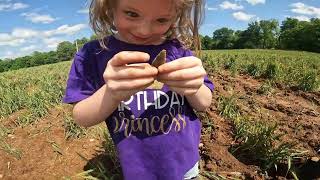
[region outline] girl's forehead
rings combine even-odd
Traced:
[[[122,8],[127,8],[139,11],[146,12],[151,11],[155,13],[159,13],[165,15],[170,15],[176,11],[176,0],[117,0],[117,6],[115,7]]]

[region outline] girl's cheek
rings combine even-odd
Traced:
[[[170,26],[167,26],[163,27],[159,27],[158,29],[159,31],[158,30],[159,33],[157,34],[164,34],[169,30]]]

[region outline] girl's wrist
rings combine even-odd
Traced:
[[[204,86],[205,86],[203,82],[202,84],[196,92],[192,94],[190,94],[185,97],[190,98],[197,96],[197,95],[199,92],[203,87]]]
[[[109,100],[111,100],[110,104],[117,104],[117,105],[121,103],[122,100],[118,98],[115,98],[117,97],[113,94],[112,89],[111,91],[105,83],[104,87],[105,85],[105,96],[108,96],[109,98]]]
[[[212,94],[210,89],[203,83],[196,93],[191,95],[186,96],[186,97],[192,108],[193,108],[198,111],[203,111],[210,106],[212,99]]]

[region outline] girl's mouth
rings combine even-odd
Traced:
[[[132,37],[137,41],[142,43],[146,43],[149,39],[149,37],[147,38],[136,36],[132,34]]]

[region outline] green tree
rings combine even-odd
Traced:
[[[237,49],[243,48],[243,44],[244,38],[242,38],[244,32],[240,30],[236,30],[238,31],[235,31],[234,36],[234,42],[235,40],[234,44],[234,48]]]
[[[305,23],[300,33],[301,33],[303,37],[301,40],[302,45],[302,50],[317,52],[320,52],[320,19],[314,19],[316,18],[312,19],[311,18],[310,22],[305,22]]]
[[[10,69],[12,70],[16,70],[21,68],[30,67],[30,63],[29,65],[31,57],[29,56],[25,56],[23,57],[19,57],[13,60],[12,59],[12,63]]]
[[[279,34],[279,24],[277,20],[261,20],[259,23],[261,31],[262,45],[262,47],[263,49],[268,48],[275,48],[277,45]]]
[[[8,59],[3,59],[5,60],[0,61],[0,72],[4,72],[10,70],[11,66],[11,64],[12,60]]]
[[[36,66],[42,65],[45,64],[46,60],[46,56],[45,53],[40,53],[42,52],[35,51],[34,53],[33,51],[32,58],[30,60],[30,65],[31,67]]]
[[[203,50],[208,50],[213,49],[212,44],[213,43],[212,39],[208,36],[207,35],[203,37],[201,35],[201,46]]]
[[[291,18],[287,18],[286,20],[282,22],[280,37],[280,47],[284,49],[303,50],[307,51],[320,52],[320,19],[314,18],[309,21],[311,22],[305,21],[300,21],[296,19]]]
[[[258,21],[254,21],[256,22],[249,23],[247,29],[243,31],[237,32],[238,36],[237,40],[235,44],[235,47],[240,48],[247,48],[251,49],[256,48],[262,48],[262,33],[260,25]]]
[[[297,39],[299,32],[301,28],[299,24],[299,20],[292,18],[287,18],[286,20],[282,21],[282,25],[280,27],[280,47],[284,49],[299,49],[299,44],[302,42],[299,42],[299,39]]]
[[[96,34],[94,34],[90,37],[90,41],[95,40],[99,39],[98,38]]]
[[[76,51],[76,48],[71,42],[66,41],[59,43],[59,44],[57,48],[57,55],[58,61],[67,61],[72,59]]]
[[[51,51],[47,53],[48,58],[47,63],[50,64],[58,62],[59,60],[57,56],[57,52],[55,51]]]
[[[260,25],[258,21],[254,21],[256,22],[249,23],[248,26],[247,30],[245,30],[246,34],[246,40],[244,46],[247,48],[262,48],[262,36],[261,29]]]
[[[74,44],[74,46],[78,48],[79,51],[83,46],[84,44],[90,41],[90,40],[85,37],[81,38],[83,39],[76,39],[73,44]]]
[[[219,49],[230,49],[234,47],[235,39],[234,35],[234,31],[231,29],[224,27],[223,28],[217,29],[213,34],[213,41],[215,41],[216,47]]]
[[[4,68],[3,63],[4,65],[3,60],[0,59],[0,73],[3,72],[4,72]]]

